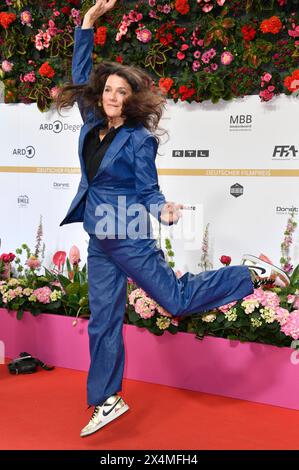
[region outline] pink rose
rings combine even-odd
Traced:
[[[10,72],[12,69],[14,65],[13,63],[6,60],[4,60],[1,65],[3,72]]]
[[[224,65],[228,65],[233,61],[234,57],[229,51],[226,51],[221,54],[221,63]]]
[[[152,38],[152,34],[150,30],[146,28],[140,30],[136,30],[136,35],[138,40],[143,43],[149,43]]]

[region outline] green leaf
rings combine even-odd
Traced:
[[[79,282],[72,282],[74,283],[70,283],[65,289],[68,295],[72,296],[76,294],[79,294],[80,290],[80,286]]]
[[[16,316],[18,320],[21,320],[23,317],[24,312],[23,309],[19,309],[17,310],[17,314]]]
[[[59,273],[58,278],[63,288],[66,289],[69,284],[71,284],[71,280],[66,277],[60,274]]]

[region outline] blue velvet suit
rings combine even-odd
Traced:
[[[249,270],[244,266],[227,267],[198,274],[185,273],[179,280],[164,259],[163,254],[156,246],[155,240],[149,236],[138,236],[135,238],[124,236],[124,223],[128,224],[130,220],[116,213],[115,238],[97,236],[97,225],[102,216],[96,209],[101,204],[109,204],[112,208],[117,206],[119,197],[123,196],[127,207],[135,203],[140,203],[145,207],[146,219],[152,204],[162,206],[165,202],[165,198],[159,188],[155,160],[157,145],[155,138],[141,125],[133,127],[125,126],[120,130],[110,146],[94,179],[89,184],[82,154],[84,140],[88,131],[101,122],[91,110],[87,110],[78,102],[84,124],[81,130],[79,140],[79,154],[82,176],[77,193],[66,216],[61,225],[74,222],[83,222],[84,228],[90,235],[88,252],[89,300],[91,312],[89,323],[90,352],[91,360],[87,384],[88,404],[93,405],[102,403],[105,399],[121,390],[124,362],[124,351],[122,335],[123,320],[125,311],[127,275],[131,278],[165,309],[175,316],[179,316],[206,311],[213,308],[244,297],[253,291]],[[87,84],[92,67],[93,29],[82,29],[78,26],[75,31],[75,40],[73,60],[73,83],[78,84]],[[151,232],[147,226],[146,235]]]

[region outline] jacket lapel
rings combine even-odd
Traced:
[[[125,144],[129,137],[131,132],[134,130],[134,127],[125,127],[124,125],[116,135],[111,144],[107,150],[105,154],[99,169],[95,177],[96,178],[109,166],[113,163],[117,156],[120,151]]]

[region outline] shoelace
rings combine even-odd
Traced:
[[[97,404],[94,408],[93,414],[92,415],[91,419],[92,421],[97,414],[99,410],[100,406],[98,405]]]

